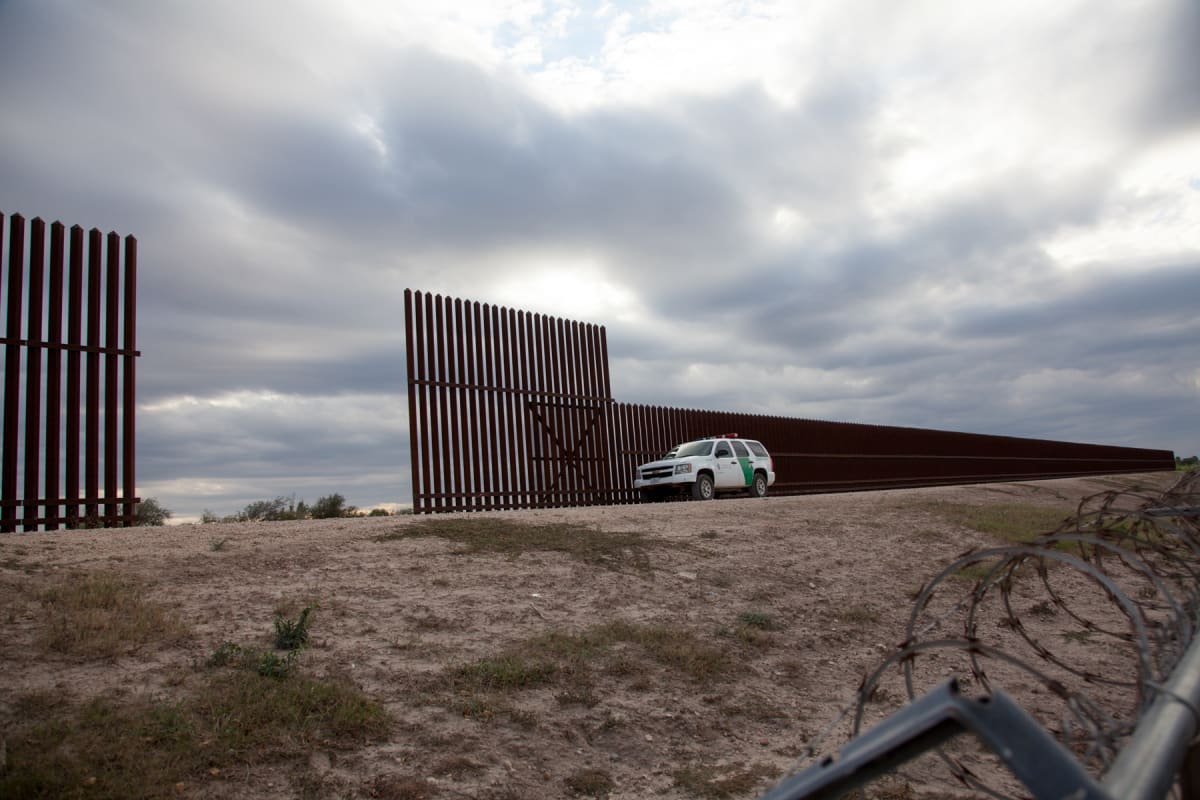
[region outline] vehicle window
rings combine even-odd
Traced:
[[[746,443],[752,452],[759,457],[767,457],[768,455],[767,451],[763,445],[755,441],[747,441]]]
[[[717,448],[715,454],[715,458],[727,458],[732,456],[732,453],[729,447],[726,443],[721,443]]]
[[[679,445],[674,451],[674,457],[705,456],[709,455],[712,451],[713,441],[696,441]]]
[[[731,442],[735,455],[739,457],[748,457],[749,453],[745,445],[741,441],[736,441]]]

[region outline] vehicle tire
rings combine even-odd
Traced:
[[[715,494],[715,489],[712,477],[706,473],[700,473],[692,487],[691,497],[695,500],[710,500],[714,498]]]
[[[766,474],[762,472],[755,472],[749,491],[751,497],[759,498],[766,497],[768,490],[768,483]]]

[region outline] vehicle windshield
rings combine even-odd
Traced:
[[[705,456],[711,453],[713,442],[711,441],[697,441],[685,443],[678,446],[668,453],[666,457],[679,458],[693,456]]]

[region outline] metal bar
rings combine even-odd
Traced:
[[[122,412],[122,477],[123,517],[135,516],[137,502],[134,498],[136,494],[136,358],[132,355],[125,355],[123,361]],[[123,347],[127,352],[136,350],[136,297],[137,275],[137,239],[131,235],[125,238],[125,275],[123,297]]]
[[[469,386],[469,402],[471,426],[470,436],[471,444],[471,483],[468,507],[472,510],[479,509],[479,503],[476,499],[483,490],[483,468],[481,455],[483,448],[481,433],[481,419],[484,409],[483,399],[479,390],[480,363],[482,348],[479,329],[478,304],[471,301],[464,309],[466,326],[469,331],[469,337],[466,343],[467,368],[466,379]]]
[[[23,526],[25,530],[36,530],[38,526],[34,520],[41,515],[37,500],[39,492],[41,441],[42,360],[40,348],[27,348],[26,354],[25,399],[24,494],[26,499]],[[40,341],[43,337],[44,280],[45,276],[45,222],[38,216],[32,220],[30,225],[27,322],[27,336],[29,340]]]
[[[547,490],[552,492],[549,498],[551,505],[556,507],[565,504],[565,498],[557,469],[561,450],[560,432],[562,428],[562,409],[557,406],[543,406],[543,413],[547,423],[545,427],[548,443],[545,454],[550,472]],[[543,317],[546,330],[545,342],[547,349],[547,387],[554,396],[559,396],[562,391],[561,374],[561,350],[558,320],[552,317]]]
[[[772,788],[761,800],[812,800],[836,798],[963,732],[972,732],[1000,757],[1037,800],[1111,800],[1125,796],[1109,792],[1097,783],[1065,748],[1002,691],[972,701],[961,696],[954,681],[949,681],[848,743],[836,756],[831,756]]]
[[[117,516],[118,436],[118,379],[119,357],[111,353],[105,356],[104,403],[104,456],[105,518]],[[120,237],[114,231],[107,235],[105,335],[105,346],[116,349],[118,345],[120,290]]]
[[[458,489],[454,473],[457,458],[453,441],[453,413],[455,392],[452,386],[453,376],[451,360],[453,356],[453,302],[449,296],[438,296],[434,305],[438,323],[438,377],[437,384],[439,393],[438,412],[441,429],[441,448],[443,483],[446,500],[443,505],[444,511],[453,511]]]
[[[455,455],[455,467],[454,474],[456,490],[456,497],[452,508],[457,511],[465,509],[465,492],[469,490],[467,486],[468,464],[472,457],[468,439],[470,421],[465,409],[466,391],[454,385],[451,389],[451,411],[452,445]],[[453,372],[452,379],[457,385],[464,381],[464,329],[462,313],[462,300],[454,299],[451,311],[453,323]]]
[[[601,450],[603,427],[601,405],[595,404],[595,410],[589,415],[587,447],[581,454],[584,460],[584,472],[588,488],[587,504],[592,505],[602,502],[600,495],[605,482],[600,469],[592,456]],[[595,354],[592,324],[581,324],[579,330],[581,353],[581,382],[584,396],[594,402],[597,396],[594,363]]]
[[[604,502],[601,497],[606,481],[594,457],[606,451],[602,438],[604,429],[603,418],[603,404],[597,395],[594,362],[596,353],[593,332],[594,326],[589,324],[580,324],[580,337],[582,353],[581,378],[584,386],[585,402],[591,406],[585,417],[587,435],[586,442],[587,446],[581,453],[584,460],[584,475],[588,486],[589,498],[588,503],[592,505]]]
[[[612,419],[611,415],[612,405],[611,399],[606,396],[602,386],[602,355],[600,347],[603,326],[591,325],[589,329],[591,351],[592,355],[589,368],[589,378],[592,390],[601,405],[602,413],[597,444],[599,453],[602,457],[602,463],[597,466],[597,486],[606,498],[610,498],[613,485],[613,476],[611,468]]]
[[[519,508],[524,506],[521,493],[527,477],[522,472],[522,466],[525,462],[521,452],[519,394],[526,390],[519,377],[520,343],[516,326],[516,312],[505,307],[502,312],[502,326],[505,330],[507,386],[512,390],[505,398],[505,407],[507,438],[509,490],[509,508]]]
[[[80,517],[79,505],[80,487],[81,407],[81,348],[83,306],[84,252],[84,232],[82,226],[74,225],[70,230],[70,239],[68,273],[68,308],[67,335],[68,343],[74,347],[67,351],[67,375],[65,409],[66,439],[64,457],[65,486],[64,494],[67,501],[64,516],[70,519]]]
[[[511,342],[508,337],[507,320],[507,307],[498,306],[493,308],[493,327],[496,338],[496,386],[503,391],[497,396],[498,408],[497,425],[500,443],[499,454],[502,482],[500,508],[514,508],[513,493],[516,487],[512,459],[512,425],[510,403],[513,397],[511,380],[510,359]]]
[[[0,480],[0,500],[15,500],[17,496],[17,472],[19,424],[20,349],[18,345],[10,343],[5,346],[5,373],[3,415],[3,465]],[[10,216],[9,252],[7,286],[6,325],[8,339],[13,340],[19,337],[23,294],[25,219],[19,213]],[[0,513],[0,532],[13,532],[16,528],[16,507],[6,505]]]
[[[112,348],[105,346],[72,345],[64,343],[53,343],[20,337],[12,339],[6,336],[0,336],[0,345],[16,345],[32,349],[65,352],[73,350],[81,352],[95,352],[103,355],[140,356],[140,351],[134,350],[128,350],[122,347]]]
[[[1200,710],[1200,638],[1193,641],[1174,670],[1168,682],[1140,720],[1133,735],[1123,748],[1104,777],[1104,784],[1112,796],[1124,800],[1157,800],[1167,794],[1184,760],[1185,755],[1198,730],[1198,714]]]
[[[440,445],[438,434],[438,422],[437,389],[435,385],[430,385],[427,390],[428,427],[426,443],[431,480],[428,488],[436,495],[440,495],[442,491]],[[433,381],[439,376],[436,358],[437,340],[435,309],[435,298],[427,294],[425,298],[426,359],[425,363],[427,376]],[[430,501],[430,509],[434,511],[444,510],[438,503]]]
[[[486,385],[486,371],[485,348],[486,332],[483,326],[482,304],[475,302],[472,306],[472,325],[474,352],[472,363],[472,382],[477,390],[473,392],[473,404],[477,406],[475,413],[476,426],[473,464],[475,479],[474,495],[477,499],[475,503],[476,509],[484,509],[490,484],[490,477],[487,465],[489,416],[487,412],[487,393],[478,390]]]
[[[562,477],[561,483],[566,493],[565,501],[568,506],[578,505],[580,501],[580,487],[573,461],[574,450],[572,446],[576,441],[577,414],[574,408],[561,408],[562,424],[559,433],[562,444],[560,455],[559,473]],[[573,335],[573,322],[558,319],[561,376],[564,393],[573,399],[577,396],[575,382],[575,362],[576,350]]]
[[[417,496],[419,483],[418,474],[420,452],[417,443],[417,400],[415,394],[417,390],[416,382],[414,334],[413,291],[406,288],[404,293],[407,390],[408,410],[408,431],[410,458],[410,484],[412,488],[414,513],[419,513],[417,509]]]
[[[588,416],[584,407],[578,405],[566,411],[569,422],[569,433],[567,440],[572,448],[564,454],[571,474],[573,491],[572,504],[577,505],[585,504],[588,500],[588,493],[591,487],[586,480],[580,457],[582,448],[586,445],[586,435]],[[580,378],[582,350],[578,335],[579,324],[575,321],[564,322],[568,350],[567,376],[571,394],[581,399],[585,394]]]
[[[546,485],[543,465],[533,463],[533,459],[543,452],[544,433],[540,416],[536,413],[535,404],[540,398],[542,385],[540,376],[542,357],[537,314],[526,313],[525,324],[529,366],[528,391],[525,402],[525,411],[528,444],[526,450],[530,463],[529,472],[530,476],[531,506],[536,506]]]
[[[516,479],[514,502],[516,508],[527,508],[529,503],[528,492],[531,462],[528,446],[527,428],[528,418],[525,412],[526,401],[529,391],[527,367],[528,354],[523,324],[523,313],[515,309],[509,309],[510,340],[513,344],[512,383],[517,390],[511,397],[513,419],[513,441],[514,475]]]
[[[427,394],[428,388],[420,382],[415,393],[420,411],[420,426],[415,434],[418,438],[421,457],[413,466],[419,468],[419,475],[414,476],[414,513],[428,513],[432,510],[425,498],[430,489],[429,464],[430,454],[427,440],[429,404]],[[419,292],[414,298],[414,319],[417,374],[422,381],[428,374],[426,363],[425,310],[426,296]]]
[[[502,378],[500,364],[500,344],[497,327],[498,305],[484,304],[482,309],[483,315],[485,395],[488,412],[487,437],[487,456],[483,467],[489,479],[488,508],[496,511],[503,508],[503,494],[506,478],[504,474],[502,457],[503,435],[502,429],[503,417]]]
[[[439,332],[442,337],[439,344],[441,407],[441,415],[443,426],[443,456],[445,460],[445,482],[447,495],[450,499],[446,506],[449,511],[459,510],[458,495],[461,485],[456,476],[460,466],[461,455],[458,449],[457,432],[457,391],[452,385],[456,378],[453,363],[455,349],[454,338],[454,314],[453,299],[446,295],[439,304]]]
[[[100,389],[101,379],[99,365],[100,361],[98,352],[88,352],[86,358],[85,413],[85,490],[88,496],[94,498],[99,495],[100,427]],[[89,253],[88,262],[86,343],[98,347],[101,343],[101,289],[102,265],[102,233],[94,227],[89,233]],[[99,504],[89,503],[85,508],[85,516],[90,519],[99,518]]]
[[[551,357],[550,348],[547,337],[548,321],[545,315],[535,315],[533,323],[537,345],[538,359],[538,367],[537,392],[534,397],[535,403],[544,400],[550,390],[550,367],[548,363]],[[542,412],[545,410],[534,405],[537,421],[538,440],[537,455],[546,458],[551,452],[553,445],[550,437],[549,420]],[[538,506],[544,506],[549,504],[551,485],[551,467],[548,460],[542,460],[541,465],[541,476]]]
[[[526,487],[525,508],[534,507],[535,500],[541,487],[541,475],[538,467],[535,463],[538,421],[533,411],[533,404],[537,395],[537,368],[539,356],[534,331],[533,320],[534,314],[521,310],[518,314],[519,335],[522,342],[521,380],[524,390],[520,399],[519,410],[522,419],[524,471]]]
[[[488,457],[485,465],[489,467],[488,476],[489,495],[485,509],[494,510],[500,507],[501,490],[503,477],[500,471],[500,459],[499,454],[501,434],[499,430],[499,420],[497,408],[497,397],[495,392],[487,392],[488,423],[487,430]],[[486,303],[483,305],[485,368],[485,380],[487,386],[495,386],[499,384],[497,372],[497,342],[495,316],[495,308]]]
[[[60,467],[62,395],[62,351],[57,347],[62,345],[64,257],[65,226],[56,220],[51,227],[48,298],[47,343],[51,349],[47,352],[45,466],[43,482],[45,495],[49,498],[57,498],[60,490]],[[56,518],[62,509],[56,504],[44,508],[45,517]],[[58,529],[57,522],[46,522],[46,530]]]

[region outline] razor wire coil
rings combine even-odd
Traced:
[[[839,729],[853,739],[862,731],[885,681],[901,678],[907,703],[915,700],[926,688],[919,673],[924,665],[940,673],[946,659],[960,663],[960,681],[987,691],[1001,685],[1030,702],[1043,725],[1095,776],[1106,772],[1154,699],[1161,693],[1200,626],[1200,471],[1190,471],[1160,494],[1141,490],[1110,490],[1083,498],[1072,517],[1030,542],[967,551],[940,571],[917,592],[902,641],[865,674],[854,695],[835,718],[803,748],[802,762],[816,758]],[[938,754],[956,779],[971,789],[1000,799],[1013,796],[977,775],[962,756],[939,747]],[[1080,647],[1104,654],[1101,664],[1080,663]],[[1200,730],[1200,709],[1188,705]],[[975,577],[967,589],[961,576]],[[1045,698],[1057,701],[1054,710]]]

